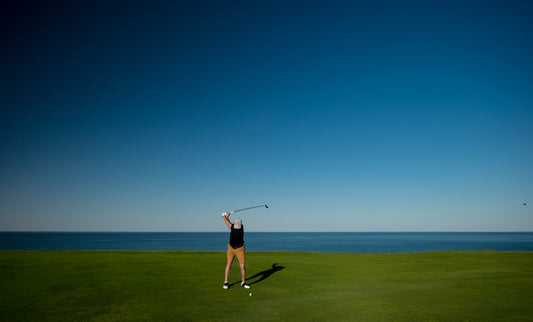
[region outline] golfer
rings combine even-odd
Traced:
[[[223,285],[223,289],[229,289],[228,279],[233,261],[236,255],[239,261],[241,272],[241,287],[248,289],[252,288],[245,281],[246,276],[245,263],[245,249],[243,236],[244,234],[244,230],[241,218],[236,218],[234,223],[232,224],[228,217],[231,216],[229,212],[224,214],[223,218],[226,224],[231,231],[230,236],[230,242],[228,245],[227,258],[227,262],[225,270],[225,281]]]

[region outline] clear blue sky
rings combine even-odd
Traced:
[[[529,1],[102,1],[24,2],[10,1],[1,5],[1,31],[0,208],[0,231],[225,231],[220,212],[266,203],[271,207],[240,213],[247,231],[533,231],[533,4]]]

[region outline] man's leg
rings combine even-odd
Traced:
[[[228,260],[225,270],[225,282],[227,283],[229,278],[231,267],[233,260],[229,261]]]
[[[247,289],[251,287],[247,284],[246,283],[246,277],[245,258],[245,248],[243,245],[238,251],[236,255],[239,261],[241,272],[241,287],[247,288]]]
[[[241,274],[242,283],[245,283],[246,275],[246,273],[245,264],[240,264]]]
[[[223,287],[224,289],[228,289],[229,287],[228,281],[232,264],[235,256],[235,254],[230,245],[228,245],[227,258],[227,262],[225,270],[225,281]]]

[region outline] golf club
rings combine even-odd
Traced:
[[[233,213],[246,210],[256,208],[262,207],[269,208],[268,205],[264,204],[266,205],[262,205],[250,207],[236,210],[228,212],[231,213],[229,214]],[[221,214],[223,215],[221,216],[225,216],[226,212],[225,212]]]

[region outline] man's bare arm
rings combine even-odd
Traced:
[[[231,229],[232,224],[229,219],[228,216],[229,218],[230,213],[228,213],[230,212],[226,213],[223,217],[224,220],[229,229]]]

